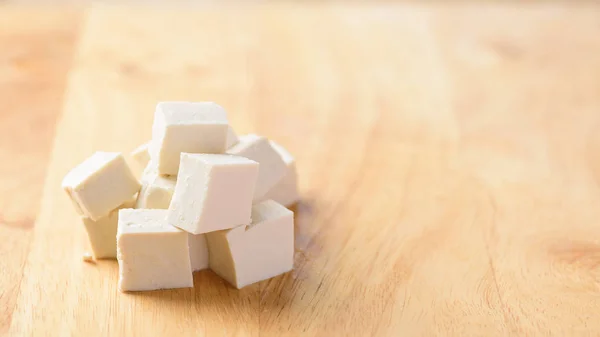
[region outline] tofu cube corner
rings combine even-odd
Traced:
[[[282,158],[272,146],[268,139],[257,135],[252,134],[239,137],[239,143],[226,151],[230,154],[243,157],[256,161],[260,164],[259,173],[254,195],[254,201],[262,200],[268,191],[276,185],[286,174],[286,165]]]
[[[188,234],[189,245],[191,266],[193,272],[200,271],[209,268],[209,256],[206,239],[206,234]]]
[[[259,163],[243,157],[228,155],[182,153],[180,170],[168,213],[168,222],[192,234],[201,234],[213,231],[231,228],[250,223],[253,196],[259,170]]]
[[[135,208],[142,209],[168,209],[176,184],[176,176],[166,176],[160,175],[150,162],[142,174],[141,182],[142,180],[142,186],[136,202]]]
[[[156,107],[154,121],[152,129],[152,138],[149,148],[151,159],[156,162],[159,173],[165,175],[177,175],[179,167],[181,153],[206,153],[217,154],[225,152],[227,147],[229,127],[226,112],[221,106],[212,102],[159,102]]]
[[[193,287],[193,281],[188,242],[188,233],[169,225],[166,220],[166,210],[146,209],[121,209],[119,213],[117,237],[117,258],[119,265],[119,281],[118,286],[120,291],[144,291],[162,289]]]
[[[132,199],[123,204],[117,209],[111,211],[108,215],[101,218],[96,221],[83,217],[82,221],[85,226],[91,248],[95,259],[116,259],[116,238],[118,223],[118,214],[120,209],[125,208],[132,208],[136,202],[132,197]]]
[[[300,199],[297,184],[297,176],[296,163],[294,157],[282,146],[274,141],[270,141],[272,147],[273,147],[283,160],[286,166],[286,171],[284,177],[277,182],[275,186],[270,189],[264,197],[264,200],[271,199],[287,207],[291,206]]]
[[[227,141],[226,148],[228,149],[235,145],[239,142],[239,138],[233,128],[232,128],[230,124],[228,128]]]
[[[129,153],[129,157],[131,160],[134,168],[134,172],[138,177],[150,161],[150,155],[148,150],[149,142],[140,145]]]
[[[231,229],[207,233],[206,237],[209,251],[209,265],[212,270],[235,287],[239,289],[251,284],[282,274],[293,269],[294,251],[294,225],[293,212],[270,199],[254,205],[252,209],[252,224]]]
[[[128,166],[122,154],[115,152],[97,152],[69,172],[62,181],[62,187],[70,198],[75,208],[79,214],[92,220],[97,221],[133,197],[139,190],[141,186]]]

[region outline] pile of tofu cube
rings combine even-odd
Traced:
[[[225,110],[217,104],[210,102],[160,102],[156,107],[152,131],[152,140],[132,152],[129,160],[120,152],[97,152],[69,172],[61,185],[70,198],[86,229],[95,259],[117,259],[119,266],[119,290],[124,291],[142,291],[173,288],[193,287],[193,272],[209,268],[238,289],[289,271],[293,268],[294,244],[293,213],[287,208],[298,200],[295,162],[293,157],[280,145],[264,137],[251,134],[238,137],[229,124]],[[135,174],[127,162],[137,163],[142,172]]]

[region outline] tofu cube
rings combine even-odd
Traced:
[[[252,224],[248,226],[241,226],[231,229],[213,232],[206,234],[209,253],[209,265],[214,272],[239,289],[256,282],[270,278],[289,271],[293,268],[294,240],[293,213],[283,206],[271,200],[267,200],[252,206]]]
[[[226,147],[228,149],[235,145],[239,142],[239,138],[231,126],[228,126],[227,142]]]
[[[193,282],[188,243],[188,234],[166,223],[167,210],[141,209],[120,209],[119,214],[117,240],[117,257],[119,265],[119,281],[118,286],[120,291],[143,291],[160,289],[193,287]]]
[[[168,214],[168,223],[178,227],[192,234],[200,234],[213,231],[231,228],[241,225],[250,223],[252,199],[259,170],[259,164],[246,158],[228,155],[202,154],[194,154],[182,153],[180,170]]]
[[[144,172],[142,179],[142,188],[134,208],[141,209],[168,209],[175,188],[176,180],[176,176],[161,176],[149,165]],[[193,272],[208,268],[208,251],[204,234],[189,234],[189,246],[191,266]]]
[[[220,106],[211,102],[162,102],[157,105],[152,131],[152,142],[149,148],[151,159],[156,162],[159,174],[178,175],[180,156],[181,152],[192,153],[222,153],[226,150],[228,130],[228,123],[225,110]]]
[[[176,181],[176,176],[161,176],[152,166],[151,162],[144,171],[141,179],[142,183],[142,187],[138,196],[135,208],[142,209],[168,209],[174,192]]]
[[[260,163],[258,179],[254,194],[254,201],[261,200],[268,191],[279,181],[283,178],[286,172],[286,165],[281,157],[268,141],[267,138],[251,134],[239,137],[239,143],[226,151],[229,154],[245,157]]]
[[[133,197],[139,190],[141,186],[126,163],[122,154],[113,152],[97,152],[91,156],[68,173],[62,181],[62,186],[71,199],[79,214],[92,220],[96,221],[107,215],[113,210]]]
[[[271,145],[283,160],[286,165],[286,171],[284,176],[274,187],[270,189],[264,197],[265,200],[271,199],[287,207],[291,206],[299,200],[299,195],[297,185],[297,175],[295,159],[286,149],[274,141],[270,141]]]
[[[196,235],[192,234],[188,234],[189,245],[191,265],[192,272],[194,272],[206,269],[209,267],[209,255],[206,240],[206,234],[200,234]]]
[[[135,169],[135,174],[139,176],[139,175],[150,162],[150,155],[148,149],[150,143],[146,143],[139,146],[135,149],[129,155],[133,162],[133,166]]]
[[[93,255],[95,259],[116,259],[116,238],[118,223],[118,215],[119,209],[126,208],[131,208],[135,203],[135,199],[131,199],[119,207],[119,208],[112,211],[106,216],[96,221],[92,220],[89,218],[82,218],[82,221],[86,229]]]
[[[131,158],[142,168],[147,166],[150,160],[150,156],[148,151],[149,143],[145,143],[139,146],[130,153]]]

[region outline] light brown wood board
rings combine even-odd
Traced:
[[[81,13],[71,10],[53,11],[30,8],[0,7],[0,257],[0,336],[7,333],[18,295],[35,222],[39,207],[48,162],[50,158],[56,120],[61,110],[63,95],[77,35]]]
[[[0,333],[16,336],[43,335],[131,336],[192,335],[433,336],[512,336],[519,335],[594,336],[600,332],[600,8],[592,4],[437,4],[426,5],[272,5],[182,8],[96,6],[80,12],[0,7],[0,37],[2,117],[2,191]],[[117,262],[82,263],[81,254],[88,249],[84,230],[59,185],[65,172],[96,150],[127,151],[149,138],[154,105],[161,100],[213,100],[225,106],[238,133],[256,132],[271,137],[287,147],[297,157],[302,200],[296,208],[296,255],[294,272],[237,291],[206,270],[195,275],[195,288],[135,294],[117,292]]]

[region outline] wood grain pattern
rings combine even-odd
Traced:
[[[0,336],[8,330],[20,285],[35,219],[37,214],[48,161],[51,157],[49,152],[55,127],[55,121],[61,109],[63,92],[77,32],[78,15],[71,11],[54,11],[0,7],[0,163],[0,237],[2,241],[0,247],[0,294]]]
[[[600,110],[600,6],[547,4],[521,6],[513,5],[463,5],[418,7],[410,5],[209,7],[195,10],[94,7],[88,10],[71,70],[62,119],[58,124],[40,210],[9,332],[13,335],[197,335],[282,336],[311,335],[503,336],[524,335],[590,336],[600,334]],[[123,295],[116,290],[117,263],[105,260],[93,266],[80,262],[86,243],[83,227],[59,187],[64,173],[95,150],[129,150],[149,138],[154,103],[166,100],[214,100],[225,106],[238,133],[255,131],[275,139],[297,156],[302,201],[296,208],[296,255],[294,272],[236,291],[208,270],[195,275],[195,288]]]

